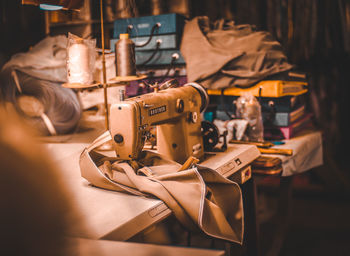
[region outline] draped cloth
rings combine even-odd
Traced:
[[[241,191],[238,184],[222,176],[214,170],[199,165],[183,171],[179,171],[181,165],[165,158],[160,154],[149,151],[142,151],[142,157],[137,162],[133,161],[122,161],[116,158],[107,157],[93,150],[106,141],[110,139],[110,134],[107,132],[99,138],[88,148],[83,151],[80,158],[80,167],[82,176],[92,184],[98,187],[147,197],[152,196],[160,199],[169,207],[180,222],[186,227],[191,230],[201,230],[208,235],[217,238],[241,244],[243,240],[243,208]]]
[[[269,76],[283,71],[290,70],[293,66],[289,64],[280,44],[272,38],[270,33],[263,31],[255,31],[253,26],[249,25],[236,25],[232,22],[217,21],[215,24],[211,24],[208,17],[196,17],[185,24],[180,50],[186,62],[188,82],[200,82],[205,88],[214,89],[219,89],[237,86],[238,87],[249,87],[253,85],[257,82]]]

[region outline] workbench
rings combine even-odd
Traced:
[[[88,182],[81,177],[79,165],[79,157],[81,153],[98,135],[101,131],[90,130],[70,135],[62,136],[58,144],[53,137],[45,141],[44,145],[61,171],[63,181],[66,186],[72,202],[78,213],[71,220],[70,236],[82,238],[125,241],[148,228],[160,222],[171,215],[171,211],[161,200],[135,196],[111,191],[91,186]],[[289,212],[291,195],[291,178],[295,174],[306,171],[322,164],[322,141],[320,132],[311,132],[285,142],[285,144],[276,147],[293,149],[293,156],[281,156],[283,167],[281,182],[281,196],[285,201],[281,208],[284,215],[280,222],[287,221],[290,215],[284,213]],[[255,182],[252,178],[243,189],[245,209],[249,215],[244,219],[247,225],[245,239],[247,243],[249,255],[259,255],[259,244],[252,245],[254,241],[258,243],[259,231],[256,219],[256,191]],[[288,224],[284,224],[275,232],[281,236],[273,243],[274,253],[270,255],[276,255],[282,245],[284,235]],[[235,145],[239,147],[254,147],[250,145]],[[231,171],[230,175],[235,173]]]

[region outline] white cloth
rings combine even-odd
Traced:
[[[321,132],[308,132],[296,137],[289,140],[284,140],[285,144],[277,146],[274,146],[274,148],[278,148],[293,149],[293,156],[286,156],[278,155],[278,156],[282,161],[282,165],[283,169],[282,176],[289,176],[304,172],[309,170],[315,167],[323,165],[323,158],[322,137]],[[277,155],[265,155],[276,157]]]

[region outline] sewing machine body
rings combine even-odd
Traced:
[[[150,134],[150,130],[153,126],[157,125],[157,151],[171,159],[180,163],[184,163],[190,155],[200,159],[204,156],[203,145],[203,141],[201,133],[201,120],[200,113],[204,106],[208,102],[203,102],[207,95],[204,89],[200,89],[198,84],[189,84],[185,86],[177,88],[171,88],[127,99],[126,100],[112,105],[110,113],[110,130],[113,140],[113,145],[118,158],[126,160],[138,159],[143,148],[145,140]]]

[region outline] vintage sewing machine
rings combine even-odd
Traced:
[[[152,136],[151,131],[152,127],[156,126],[157,146],[158,153],[164,155],[170,159],[183,164],[190,156],[200,159],[204,156],[203,144],[203,140],[201,132],[201,117],[200,113],[207,107],[208,101],[208,96],[204,88],[200,85],[196,83],[189,83],[181,87],[175,88],[164,88],[165,86],[158,88],[154,92],[127,99],[111,106],[110,115],[110,131],[113,141],[113,146],[116,152],[118,158],[125,160],[134,160],[139,158],[145,142],[148,137]]]

